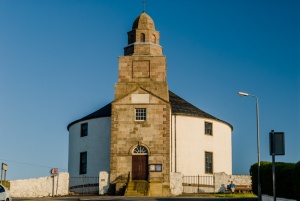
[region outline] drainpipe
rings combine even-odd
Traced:
[[[176,115],[174,115],[174,133],[175,137],[174,135],[175,139],[175,172],[177,172],[177,143],[176,128]]]
[[[170,139],[171,137],[170,144],[171,147],[170,150],[171,148],[170,153],[170,167],[171,165],[170,169],[170,172],[173,172],[173,134],[172,130],[173,132],[172,128],[173,130],[172,124],[173,120],[172,117],[172,113],[170,113],[171,118],[170,133]]]

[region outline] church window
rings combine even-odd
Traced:
[[[213,135],[213,127],[211,122],[205,122],[205,134],[209,135]]]
[[[213,153],[211,152],[205,152],[205,173],[208,174],[212,174],[213,172]]]
[[[148,149],[144,146],[140,146],[140,145],[136,147],[135,147],[133,151],[133,154],[143,155],[147,155],[148,153]]]
[[[87,172],[87,152],[81,152],[80,155],[80,170],[79,174],[86,174]]]
[[[141,37],[140,40],[141,42],[145,42],[145,34],[143,33],[141,33]]]
[[[81,124],[81,137],[87,136],[88,134],[88,123],[85,123]]]
[[[146,108],[136,108],[136,121],[146,121]]]

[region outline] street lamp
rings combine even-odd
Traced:
[[[241,96],[250,96],[255,98],[256,100],[256,115],[257,131],[257,146],[258,162],[258,201],[261,201],[261,186],[260,169],[260,141],[259,124],[259,111],[258,100],[257,96],[253,95],[243,92],[238,92],[238,95]]]

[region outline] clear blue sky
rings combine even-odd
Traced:
[[[123,49],[127,44],[127,32],[131,30],[132,22],[143,10],[142,0],[0,0],[0,161],[8,164],[7,178],[11,180],[44,176],[48,176],[51,167],[58,167],[60,171],[67,171],[68,163],[68,137],[67,124],[95,111],[114,99],[114,85],[117,81],[118,71],[118,56],[123,55]],[[300,161],[300,11],[300,1],[294,0],[174,0],[147,0],[146,11],[154,20],[156,28],[161,34],[160,42],[166,55],[168,67],[167,78],[169,89],[201,109],[233,125],[233,174],[249,174],[250,165],[257,161],[255,108],[255,99],[250,97],[238,97],[238,91],[243,91],[255,95],[259,98],[261,131],[261,160],[270,162],[268,134],[272,130],[285,132],[286,142],[286,155],[276,157],[276,161],[295,162]]]

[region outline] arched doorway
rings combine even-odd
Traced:
[[[148,149],[144,146],[139,145],[135,147],[132,152],[132,180],[147,180],[148,174]]]

